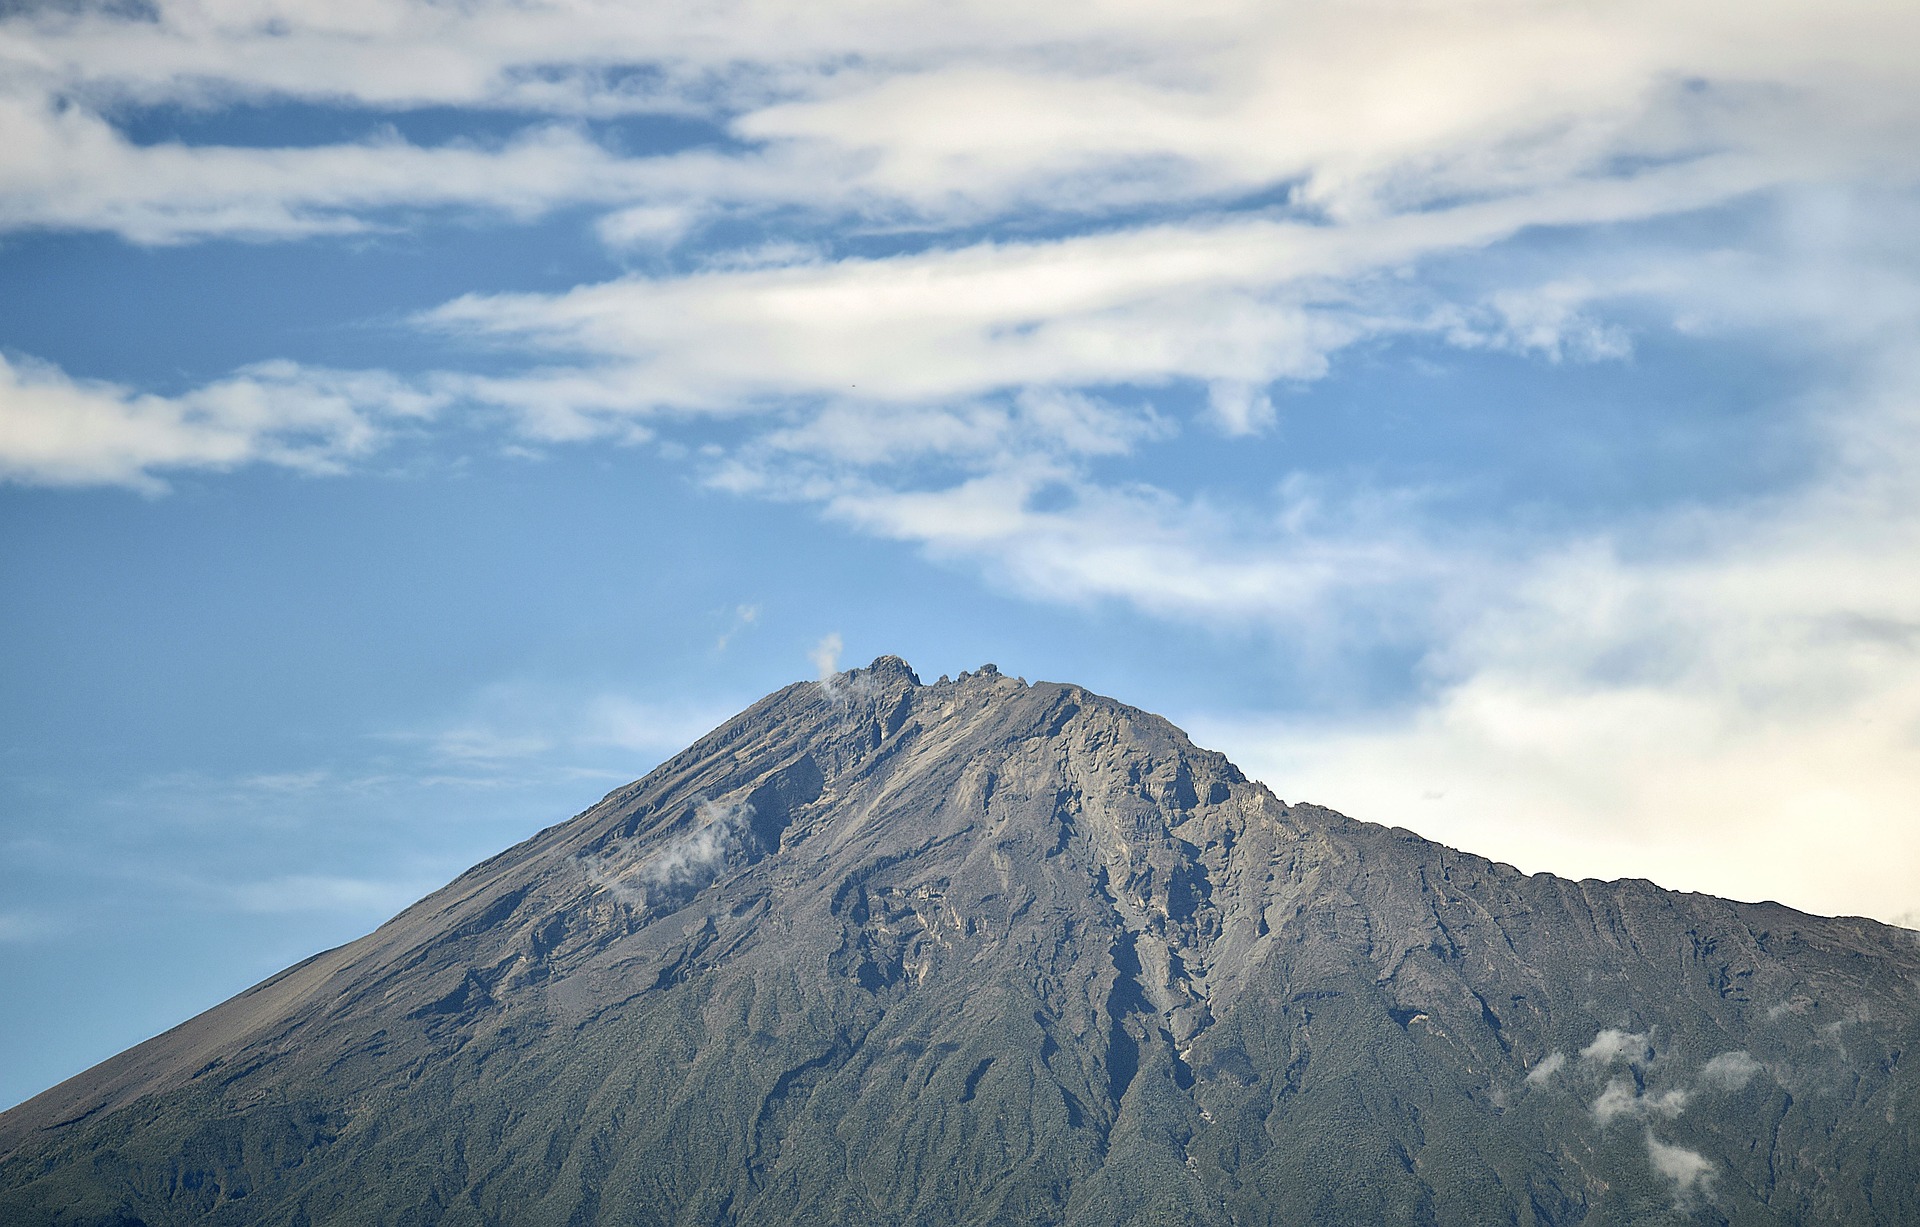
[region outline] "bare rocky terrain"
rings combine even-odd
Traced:
[[[1579,882],[1518,870],[1310,805],[1285,803],[1159,718],[1072,686],[977,673],[923,686],[903,662],[884,656],[870,667],[775,693],[635,784],[475,868],[363,939],[314,958],[0,1116],[0,1221],[9,1224],[1527,1224],[1920,1222],[1920,933],[1663,890],[1643,881]]]

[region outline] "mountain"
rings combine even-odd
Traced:
[[[991,668],[923,686],[902,660],[884,656],[868,668],[779,690],[635,784],[473,869],[361,940],[318,956],[0,1116],[0,1221],[9,1224],[1527,1224],[1920,1222],[1920,933],[1665,890],[1642,881],[1578,882],[1516,869],[1275,795],[1159,718],[1067,684],[1025,684]]]

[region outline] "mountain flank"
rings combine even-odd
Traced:
[[[1286,803],[1160,718],[1075,687],[977,672],[926,686],[896,657],[782,689],[596,806],[477,866],[363,939],[315,957],[0,1116],[0,1221],[9,1224],[1073,1224],[1078,1225],[1920,1223],[1920,934],[1861,919],[1518,870],[1311,805]]]

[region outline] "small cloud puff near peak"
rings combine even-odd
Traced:
[[[820,687],[831,696],[835,690],[834,680],[838,672],[838,664],[844,645],[841,635],[837,631],[826,635],[809,651],[808,657],[815,669]]]

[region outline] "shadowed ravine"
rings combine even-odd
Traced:
[[[312,959],[0,1116],[0,1223],[845,1224],[1920,1223],[1920,934],[1655,888],[1533,875],[1309,805],[1288,805],[1162,720],[1075,687],[978,673],[926,687],[890,656],[832,680],[785,688],[593,808],[487,861],[361,940]]]

